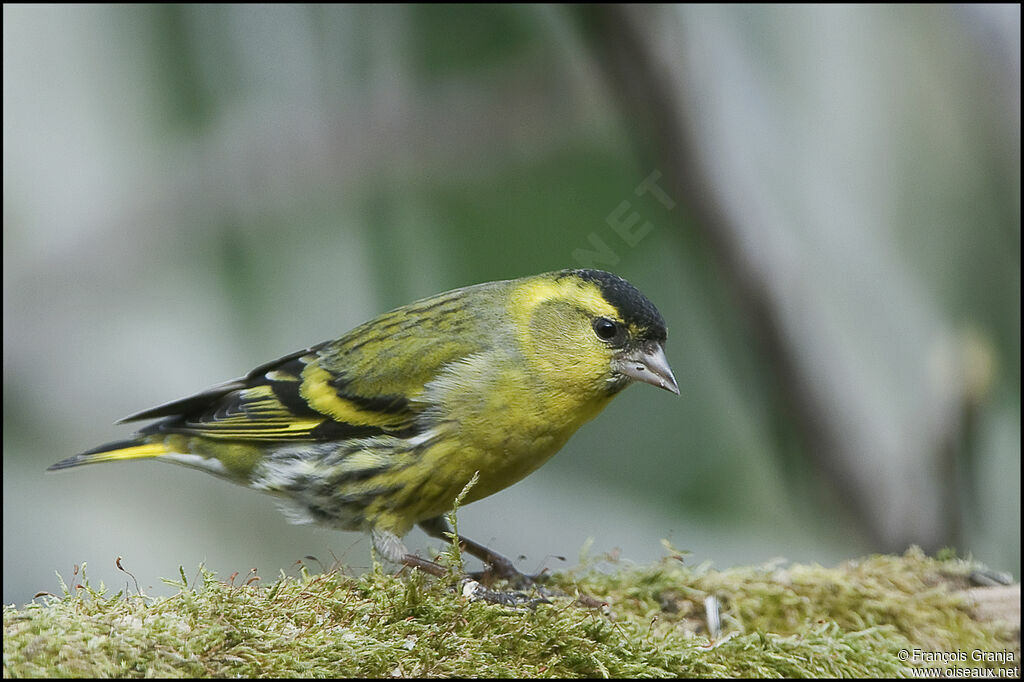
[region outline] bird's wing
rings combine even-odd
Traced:
[[[458,300],[447,300],[441,295],[383,315],[338,339],[289,355],[257,368],[244,377],[222,384],[194,396],[168,403],[125,418],[122,422],[163,418],[140,433],[179,433],[220,439],[270,441],[316,441],[368,437],[386,433],[407,438],[426,428],[418,418],[426,406],[415,399],[424,392],[424,386],[448,364],[477,350],[452,324],[465,324]]]

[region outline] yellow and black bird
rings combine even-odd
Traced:
[[[106,444],[51,465],[51,471],[97,462],[151,458],[192,467],[278,497],[292,521],[370,532],[376,548],[386,559],[436,572],[434,563],[409,555],[401,539],[417,523],[436,538],[449,530],[443,516],[477,471],[479,478],[463,503],[486,497],[524,478],[557,452],[580,426],[601,411],[618,392],[635,380],[680,393],[664,353],[667,326],[655,306],[626,280],[606,272],[586,269],[557,271],[519,279],[484,283],[442,293],[387,312],[340,337],[260,366],[245,376],[186,398],[134,414],[121,421],[156,420],[127,440]],[[506,578],[519,575],[506,558],[462,537],[462,546]]]

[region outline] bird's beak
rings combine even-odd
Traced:
[[[679,395],[680,391],[667,360],[662,343],[652,342],[630,351],[621,356],[616,363],[618,371],[631,379],[651,384]]]

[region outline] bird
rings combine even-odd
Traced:
[[[433,295],[379,315],[336,339],[311,346],[255,368],[245,376],[127,417],[117,423],[151,421],[128,439],[107,443],[51,465],[51,472],[99,462],[150,459],[187,466],[276,497],[289,521],[368,532],[378,553],[388,561],[443,575],[439,565],[410,553],[401,538],[417,525],[433,537],[444,538],[451,530],[445,517],[471,479],[477,478],[461,503],[468,504],[504,489],[536,470],[627,386],[640,381],[679,395],[680,391],[665,354],[666,324],[659,310],[633,285],[615,274],[595,269],[568,269],[519,278],[481,283]],[[497,577],[526,579],[505,556],[461,536],[462,550],[479,557]]]

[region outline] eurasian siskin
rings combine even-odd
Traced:
[[[486,497],[522,479],[550,458],[582,424],[595,416],[625,386],[636,380],[679,393],[663,350],[667,332],[662,316],[651,302],[623,278],[598,270],[563,270],[520,279],[484,283],[442,293],[387,312],[340,337],[260,366],[246,376],[131,416],[121,421],[157,420],[126,440],[103,445],[50,466],[52,470],[105,461],[152,458],[196,468],[278,497],[292,521],[371,532],[376,549],[388,560],[430,569],[435,565],[408,554],[400,538],[417,524],[438,538],[448,529],[443,516],[476,472],[480,478],[463,503]],[[463,537],[463,547],[506,577],[518,574],[505,558]]]

